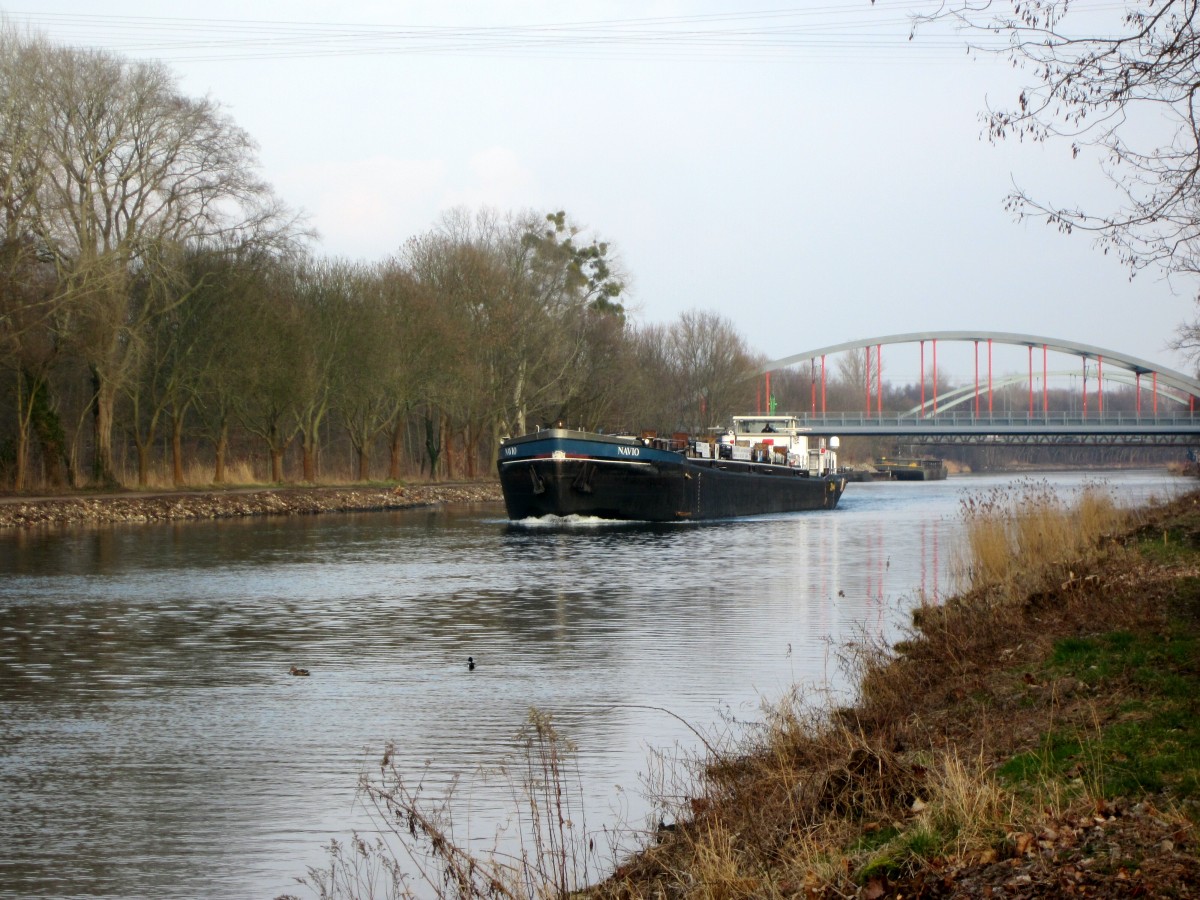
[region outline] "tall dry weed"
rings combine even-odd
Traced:
[[[184,468],[182,485],[176,485],[170,466],[164,463],[153,467],[149,471],[145,489],[154,490],[169,490],[179,487],[208,487],[213,485],[214,468],[211,464],[190,463]],[[264,483],[265,479],[256,474],[252,463],[248,460],[230,460],[226,464],[223,485],[251,485]],[[136,484],[136,475],[126,475],[121,478],[122,483],[127,485]]]
[[[954,854],[960,855],[992,846],[1008,829],[1015,814],[1016,800],[1000,786],[983,756],[964,761],[953,746],[938,756],[926,782],[929,795],[923,814],[937,831],[949,837]]]
[[[1023,481],[1013,486],[997,487],[981,495],[971,495],[962,500],[960,510],[965,530],[963,544],[950,569],[957,591],[964,593],[991,591],[1006,599],[1040,587],[1050,575],[1058,576],[1087,554],[1106,535],[1118,531],[1127,521],[1127,514],[1116,505],[1109,491],[1099,484],[1088,484],[1066,499],[1045,481]]]
[[[564,897],[583,889],[597,872],[597,847],[585,830],[578,770],[574,762],[574,748],[557,732],[550,717],[533,709],[519,737],[520,749],[516,763],[501,769],[516,794],[514,808],[520,818],[516,846],[475,852],[455,821],[457,779],[439,791],[430,791],[422,774],[412,776],[397,767],[394,746],[387,747],[377,773],[360,777],[360,796],[373,813],[381,835],[372,843],[355,836],[348,847],[332,841],[327,866],[309,868],[308,876],[297,880],[323,900],[423,897],[506,900]]]

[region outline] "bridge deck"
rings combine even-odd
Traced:
[[[1139,415],[1134,413],[1106,413],[1102,415],[1051,411],[1046,413],[1008,412],[978,415],[958,411],[921,418],[894,414],[836,413],[798,415],[801,427],[810,434],[828,436],[897,436],[912,439],[924,438],[937,443],[1104,443],[1200,445],[1200,414],[1183,413],[1179,414]]]

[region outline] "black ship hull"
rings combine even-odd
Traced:
[[[948,472],[947,467],[941,459],[933,457],[902,457],[900,458],[881,458],[875,462],[876,469],[887,474],[892,480],[913,481],[933,481],[946,479]]]
[[[502,449],[498,469],[508,516],[514,520],[552,515],[661,522],[726,518],[808,510],[831,509],[837,505],[846,482],[842,476],[815,476],[788,466],[730,460],[690,458],[682,452],[654,448],[637,440],[554,429],[507,442]]]

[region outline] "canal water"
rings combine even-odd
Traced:
[[[397,766],[436,789],[456,775],[455,834],[462,842],[484,849],[512,815],[514,782],[493,772],[510,759],[531,706],[552,715],[559,731],[576,745],[581,801],[573,817],[602,846],[631,846],[638,831],[658,821],[652,795],[662,775],[659,756],[696,753],[701,739],[719,740],[762,718],[762,704],[783,697],[791,687],[846,690],[835,659],[838,645],[864,634],[891,636],[916,598],[947,593],[962,498],[1018,481],[1010,477],[966,476],[940,482],[851,484],[838,510],[669,526],[622,524],[510,525],[499,505],[389,513],[33,532],[0,536],[0,897],[269,897],[302,890],[293,879],[325,861],[325,844],[378,826],[355,796],[359,773],[377,768],[384,744],[395,742]],[[1065,494],[1096,481],[1125,504],[1172,496],[1190,486],[1158,472],[1039,474]],[[310,670],[310,678],[289,676],[292,664]]]

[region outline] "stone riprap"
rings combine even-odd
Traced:
[[[394,510],[454,503],[490,502],[502,500],[498,483],[473,483],[412,485],[396,488],[290,488],[149,494],[74,495],[50,498],[25,499],[10,497],[0,503],[0,528],[25,528],[37,526],[104,525],[129,524],[271,515],[309,515],[325,513]]]

